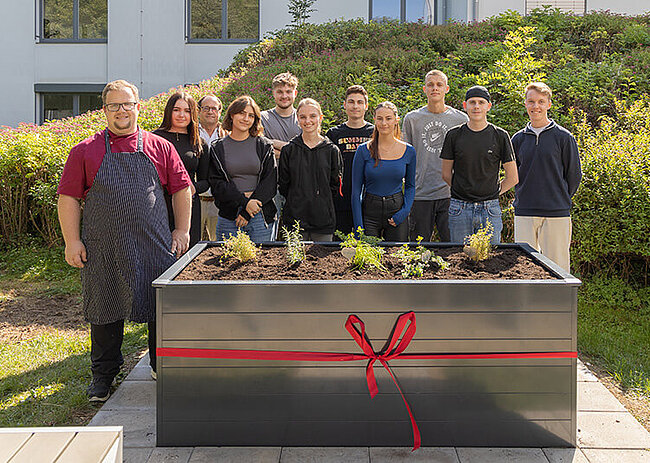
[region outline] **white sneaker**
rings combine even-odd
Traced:
[[[156,371],[151,368],[150,371],[151,377],[154,381],[157,380],[157,375]]]

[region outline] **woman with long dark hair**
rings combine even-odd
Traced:
[[[171,142],[176,149],[193,183],[194,191],[192,202],[192,213],[190,231],[190,247],[197,243],[201,238],[201,212],[199,193],[205,192],[209,188],[208,180],[209,162],[208,147],[199,135],[198,108],[196,103],[192,96],[184,92],[177,92],[169,97],[164,110],[163,120],[160,127],[153,132]],[[170,225],[173,230],[173,215],[170,213]]]
[[[210,163],[209,184],[219,211],[219,217],[216,229],[217,240],[221,240],[237,233],[240,228],[249,235],[252,241],[257,243],[271,240],[272,225],[275,219],[276,211],[273,199],[277,191],[277,169],[271,141],[262,136],[263,128],[260,119],[260,108],[251,96],[241,96],[233,101],[227,109],[222,125],[229,135],[212,143],[210,150]]]
[[[386,101],[377,106],[375,110],[375,127],[370,141],[359,146],[356,151],[352,169],[352,207],[355,229],[362,226],[366,235],[381,237],[388,241],[402,242],[408,240],[408,227],[407,218],[414,201],[415,186],[416,153],[414,147],[400,140],[399,116],[397,108],[392,102]],[[362,190],[366,192],[362,200]]]

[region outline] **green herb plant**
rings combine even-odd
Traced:
[[[287,259],[290,265],[294,265],[302,262],[305,258],[305,248],[302,239],[301,231],[299,222],[295,220],[293,228],[289,229],[285,226],[282,227],[282,231],[285,241]]]
[[[484,226],[480,227],[477,232],[465,238],[465,245],[463,249],[464,253],[468,255],[473,260],[476,262],[482,261],[487,259],[492,248],[491,240],[494,229],[489,219]]]
[[[343,240],[340,244],[343,254],[350,258],[352,266],[360,270],[367,269],[373,267],[385,272],[386,269],[381,262],[382,257],[384,253],[383,249],[377,245],[381,240],[380,238],[367,236],[360,226],[357,230],[357,237],[353,231],[346,235],[339,231],[336,231],[336,236]],[[345,249],[350,249],[350,256],[346,255]]]
[[[241,262],[245,262],[257,259],[257,254],[259,250],[251,240],[248,234],[239,229],[236,235],[232,235],[224,241],[223,248],[224,246],[225,251],[222,259],[233,258]]]
[[[417,236],[417,248],[411,249],[407,243],[403,244],[397,251],[390,255],[397,258],[404,264],[404,268],[401,272],[402,278],[413,278],[422,277],[425,269],[430,268],[437,265],[442,271],[448,267],[448,263],[441,257],[434,254],[431,250],[424,248],[421,244],[423,237]]]

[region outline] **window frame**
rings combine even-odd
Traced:
[[[407,0],[399,0],[400,6],[400,15],[399,22],[401,23],[408,22],[406,17],[407,13]],[[438,0],[433,0],[433,9],[432,16],[433,24],[437,24],[438,14]],[[369,0],[369,21],[373,21],[373,6],[374,0]]]
[[[36,112],[38,124],[43,124],[45,121],[45,94],[68,94],[73,96],[72,118],[81,114],[79,110],[80,104],[79,99],[81,95],[92,94],[98,94],[101,98],[101,93],[106,84],[54,84],[34,83],[35,100],[37,104]]]
[[[576,11],[571,11],[575,8],[569,8],[556,5],[548,5],[552,8],[558,8],[565,12],[568,10],[573,12],[575,14],[579,15],[583,15],[587,14],[588,5],[587,4],[587,0],[577,0],[584,5],[583,6],[580,12]],[[529,15],[534,9],[542,6],[543,5],[538,5],[533,8],[529,4],[531,0],[525,0],[525,15]],[[549,3],[557,3],[557,1],[553,0],[549,0]]]
[[[227,38],[228,24],[227,9],[229,0],[222,0],[221,28],[222,38],[192,38],[192,13],[191,6],[192,0],[186,0],[185,19],[185,39],[186,43],[219,43],[242,44],[249,44],[256,43],[260,40],[261,30],[261,0],[257,0],[258,5],[257,30],[257,38],[246,39],[240,38]]]
[[[36,2],[37,19],[36,40],[39,43],[107,43],[108,39],[108,17],[107,20],[107,37],[94,39],[90,38],[79,38],[79,0],[73,0],[73,24],[72,22],[73,31],[72,38],[60,38],[54,39],[45,37],[44,26],[44,4],[45,0],[35,0]],[[106,0],[108,9],[109,0]]]

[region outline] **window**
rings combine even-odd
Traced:
[[[531,13],[534,9],[543,7],[544,6],[549,6],[553,8],[558,8],[565,12],[572,12],[578,14],[584,14],[586,11],[586,0],[526,0],[526,14]]]
[[[370,18],[375,21],[390,20],[399,20],[402,22],[416,22],[421,21],[425,23],[432,23],[435,9],[435,0],[370,0]]]
[[[39,0],[40,10],[40,27],[39,40],[57,42],[105,42],[107,38],[107,0]]]
[[[187,0],[188,8],[188,26],[187,40],[195,42],[236,42],[241,43],[256,42],[259,38],[259,0]]]
[[[38,122],[42,123],[48,120],[59,119],[78,115],[93,110],[102,108],[101,92],[105,84],[34,84],[34,90],[37,96],[37,99],[39,111]]]

